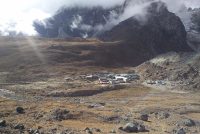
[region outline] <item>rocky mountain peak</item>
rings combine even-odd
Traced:
[[[155,56],[155,55],[171,51],[191,51],[191,48],[188,46],[186,38],[186,31],[184,26],[180,18],[173,13],[169,12],[164,3],[160,2],[154,2],[150,4],[150,5],[147,9],[148,12],[145,18],[145,23],[142,19],[142,21],[136,17],[132,17],[120,23],[116,26],[111,29],[111,30],[104,33],[98,38],[100,38],[105,41],[123,41],[127,43],[125,44],[129,44],[129,50],[133,49],[132,53],[136,53],[136,51],[145,51],[145,53],[149,55],[147,57]],[[137,55],[135,58],[139,59],[138,58]],[[145,56],[141,58],[142,60]]]
[[[41,26],[37,30],[44,36],[50,36],[45,33],[56,35],[55,37],[59,37],[64,38],[63,36],[74,37],[88,38],[95,37],[101,40],[106,41],[119,41],[123,42],[117,45],[110,48],[106,48],[108,55],[112,55],[113,59],[108,58],[105,54],[100,53],[99,56],[102,61],[107,63],[106,60],[109,60],[109,62],[115,58],[116,62],[126,61],[126,63],[133,63],[137,60],[137,64],[139,64],[159,54],[160,54],[172,51],[180,52],[181,51],[191,51],[191,48],[188,46],[186,36],[187,34],[184,26],[180,18],[173,13],[169,11],[164,3],[159,1],[155,2],[149,0],[149,4],[144,10],[148,11],[139,17],[137,16],[133,16],[121,22],[114,25],[109,29],[106,27],[112,18],[118,19],[123,12],[126,6],[130,5],[132,1],[130,0],[126,0],[123,5],[114,7],[107,9],[100,7],[94,7],[90,8],[82,7],[73,7],[65,9],[61,11],[57,14],[51,18],[47,20],[53,27],[49,29],[45,29],[44,26],[38,25]],[[102,55],[106,57],[102,60]],[[125,55],[120,55],[125,53]]]
[[[167,8],[166,4],[160,1],[156,2],[152,2],[149,7],[148,6],[147,12],[153,15],[159,14],[163,14],[169,12]]]

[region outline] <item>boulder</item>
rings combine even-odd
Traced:
[[[90,108],[101,108],[105,106],[105,103],[93,103],[95,104],[91,104],[87,107]]]
[[[25,128],[23,124],[18,124],[14,126],[14,129],[24,130]]]
[[[87,133],[85,134],[93,134],[92,130],[91,129],[87,127],[84,131]]]
[[[91,130],[95,132],[100,132],[102,131],[98,128],[92,128]]]
[[[25,113],[24,110],[24,108],[22,107],[17,107],[16,110],[17,113],[21,114]]]
[[[0,120],[0,127],[6,127],[6,121],[4,120]]]
[[[124,126],[119,128],[121,130],[128,133],[132,133],[143,132],[147,132],[147,131],[144,125],[142,125],[142,124],[135,121],[134,122],[130,122],[125,125]]]
[[[186,134],[185,130],[182,128],[178,130],[177,130],[176,134]]]
[[[141,120],[144,121],[148,121],[148,117],[150,117],[146,114],[141,114],[140,117]]]
[[[55,120],[62,121],[63,120],[72,119],[73,117],[72,113],[71,115],[70,112],[70,111],[66,109],[56,109],[52,111],[49,118]]]
[[[124,126],[123,126],[122,130],[129,133],[136,132],[138,132],[138,124],[136,123],[128,123]]]
[[[138,132],[146,132],[146,129],[144,125],[138,125],[137,128],[138,128]]]
[[[196,125],[195,121],[194,121],[191,119],[184,119],[180,121],[176,124],[179,126],[184,126],[191,127]]]
[[[164,111],[160,111],[160,112],[155,113],[155,117],[158,119],[166,119],[170,117],[170,114],[169,113]]]
[[[113,129],[109,132],[112,133],[116,133],[115,129]]]

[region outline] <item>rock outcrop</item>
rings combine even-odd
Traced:
[[[47,19],[45,25],[44,23],[39,21],[35,21],[33,25],[34,26],[36,31],[42,36],[47,37],[58,37],[62,38],[71,37],[79,37],[83,38],[94,37],[100,33],[105,30],[104,24],[105,26],[108,22],[109,24],[110,19],[115,19],[123,12],[123,8],[121,6],[117,6],[110,8],[106,9],[102,7],[98,6],[90,8],[88,7],[75,7],[77,6],[73,7],[61,9],[51,18]]]
[[[132,17],[122,22],[118,25],[111,29],[111,30],[104,33],[100,36],[101,39],[105,41],[125,41],[130,43],[131,41],[130,48],[131,50],[131,48],[135,49],[135,46],[140,46],[141,51],[145,49],[149,51],[146,52],[152,54],[150,55],[155,55],[171,51],[190,51],[191,49],[188,45],[186,39],[186,32],[183,24],[178,16],[177,16],[173,13],[169,12],[167,8],[164,3],[160,2],[154,2],[149,6],[147,10],[147,14],[145,16],[145,20],[143,19],[137,19],[141,17]],[[134,54],[134,49],[133,52]]]
[[[188,46],[186,36],[186,31],[184,26],[179,17],[173,13],[169,12],[167,8],[163,2],[154,2],[147,8],[147,13],[145,17],[146,20],[141,21],[138,17],[132,17],[122,22],[108,31],[98,37],[104,41],[119,41],[119,43],[114,45],[110,45],[105,48],[104,47],[98,57],[97,62],[100,58],[100,64],[107,64],[105,65],[114,64],[127,64],[136,66],[160,54],[172,51],[178,52],[189,51],[193,50]]]

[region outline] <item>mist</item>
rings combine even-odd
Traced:
[[[22,33],[26,35],[35,35],[36,33],[32,25],[33,21],[36,20],[41,20],[41,21],[52,16],[62,7],[74,7],[72,6],[88,7],[101,6],[105,8],[113,7],[113,6],[117,5],[121,5],[126,0],[72,0],[41,0],[6,0],[8,1],[1,2],[0,9],[0,30],[2,35],[9,35],[10,33],[11,32]],[[193,8],[199,8],[200,6],[200,1],[196,0],[160,0],[164,2],[165,2],[169,10],[177,15],[182,19],[185,26],[189,25],[190,21],[190,14],[188,14],[186,9],[190,7]],[[132,0],[130,5],[128,6],[124,12],[117,20],[111,18],[109,21],[112,23],[107,25],[115,25],[122,21],[127,19],[132,16],[140,14],[141,16],[146,14],[146,8],[150,2],[151,1],[159,1],[157,0]]]
[[[74,1],[68,0],[39,0],[5,0],[7,1],[2,1],[0,7],[0,27],[1,35],[8,35],[12,33],[22,33],[26,35],[33,35],[37,34],[33,27],[32,24],[34,20],[41,20],[41,21],[54,15],[58,9],[62,7],[79,6],[84,6],[88,7],[95,6],[102,6],[106,8],[119,4],[122,4],[124,0],[109,0],[109,2],[106,0],[72,0]]]
[[[165,3],[169,11],[174,13],[181,18],[182,21],[185,26],[186,30],[188,30],[192,24],[191,19],[191,14],[192,13],[188,12],[188,8],[192,8],[192,9],[196,8],[200,8],[200,1],[194,0],[129,0],[129,4],[124,11],[117,19],[113,17],[114,18],[110,18],[110,19],[106,25],[102,26],[97,26],[105,30],[109,30],[110,29],[114,26],[127,19],[133,16],[141,22],[145,22],[147,17],[146,16],[148,12],[147,13],[147,8],[152,2],[161,1]]]

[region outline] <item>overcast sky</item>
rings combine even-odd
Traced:
[[[34,27],[33,29],[32,24],[33,20],[37,19],[42,20],[51,16],[62,6],[70,6],[74,5],[87,6],[95,6],[100,5],[106,8],[117,4],[122,4],[124,0],[1,0],[0,9],[0,31],[2,31],[6,33],[7,30],[11,30],[15,31],[20,32],[20,31],[30,35],[35,34]],[[185,4],[186,6],[193,7],[199,7],[200,5],[200,0],[162,0],[168,3],[169,7],[170,10],[175,11],[182,5]],[[139,0],[132,0],[135,1],[141,1]]]

